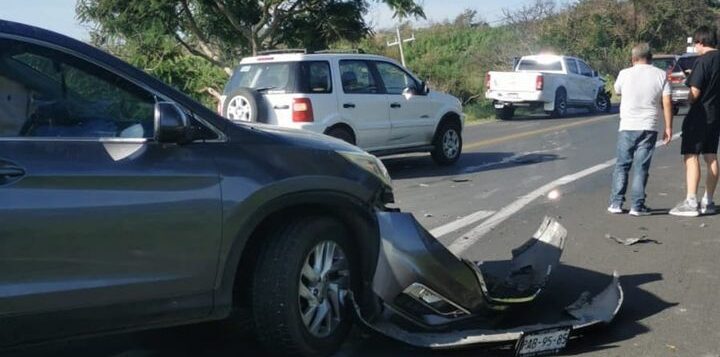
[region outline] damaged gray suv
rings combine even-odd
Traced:
[[[355,321],[398,340],[422,347],[443,348],[490,342],[518,343],[518,353],[525,355],[561,349],[572,331],[613,319],[622,302],[622,290],[616,278],[594,298],[585,295],[553,321],[499,326],[496,320],[512,306],[533,303],[558,263],[566,237],[565,229],[549,218],[534,237],[516,251],[505,274],[490,274],[484,265],[455,257],[409,215],[386,207],[394,200],[389,175],[380,160],[347,143],[321,135],[254,124],[234,124],[137,69],[93,47],[49,31],[0,20],[0,293],[0,350],[61,338],[179,325],[240,315],[251,316],[257,337],[277,352],[324,356],[337,350]]]

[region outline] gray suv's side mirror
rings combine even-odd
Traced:
[[[174,103],[170,102],[159,102],[155,104],[154,117],[155,139],[159,142],[183,143],[188,141],[190,124],[186,114]]]
[[[430,92],[430,88],[429,87],[425,81],[422,81],[421,84],[421,90],[424,95],[426,95]]]
[[[598,77],[599,75],[598,71],[594,70],[592,73],[593,78],[594,77]]]

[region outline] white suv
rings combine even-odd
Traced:
[[[344,53],[320,53],[310,54],[302,53],[276,53],[244,58],[225,87],[218,111],[229,120],[267,123],[284,127],[303,129],[326,134],[349,142],[377,155],[417,152],[431,152],[434,160],[441,165],[453,164],[460,156],[462,148],[462,131],[464,120],[461,102],[453,96],[429,90],[426,84],[393,60],[382,56]]]

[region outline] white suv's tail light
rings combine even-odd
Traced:
[[[491,80],[491,76],[489,72],[487,74],[486,72],[485,83],[485,88],[486,90],[490,90]]]
[[[314,117],[313,110],[311,100],[308,98],[293,98],[292,113],[292,118],[293,122],[314,122]]]
[[[542,75],[538,75],[536,78],[536,90],[541,91],[539,90],[543,90],[544,84],[544,78]]]

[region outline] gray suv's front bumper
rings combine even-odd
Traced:
[[[527,323],[527,317],[519,324],[498,323],[500,317],[518,305],[530,303],[541,293],[550,274],[558,264],[567,234],[565,229],[555,220],[547,218],[532,238],[513,252],[507,273],[499,277],[486,272],[482,265],[456,257],[431,235],[409,214],[397,212],[379,212],[377,216],[380,229],[381,241],[376,272],[373,281],[373,291],[382,300],[384,308],[381,314],[370,319],[360,318],[369,326],[380,333],[415,346],[443,349],[475,344],[517,341],[524,333],[558,326],[571,327],[575,330],[602,323],[609,323],[616,315],[623,301],[623,293],[617,274],[613,275],[612,281],[603,291],[592,297],[586,292],[557,315],[564,317],[549,321]]]

